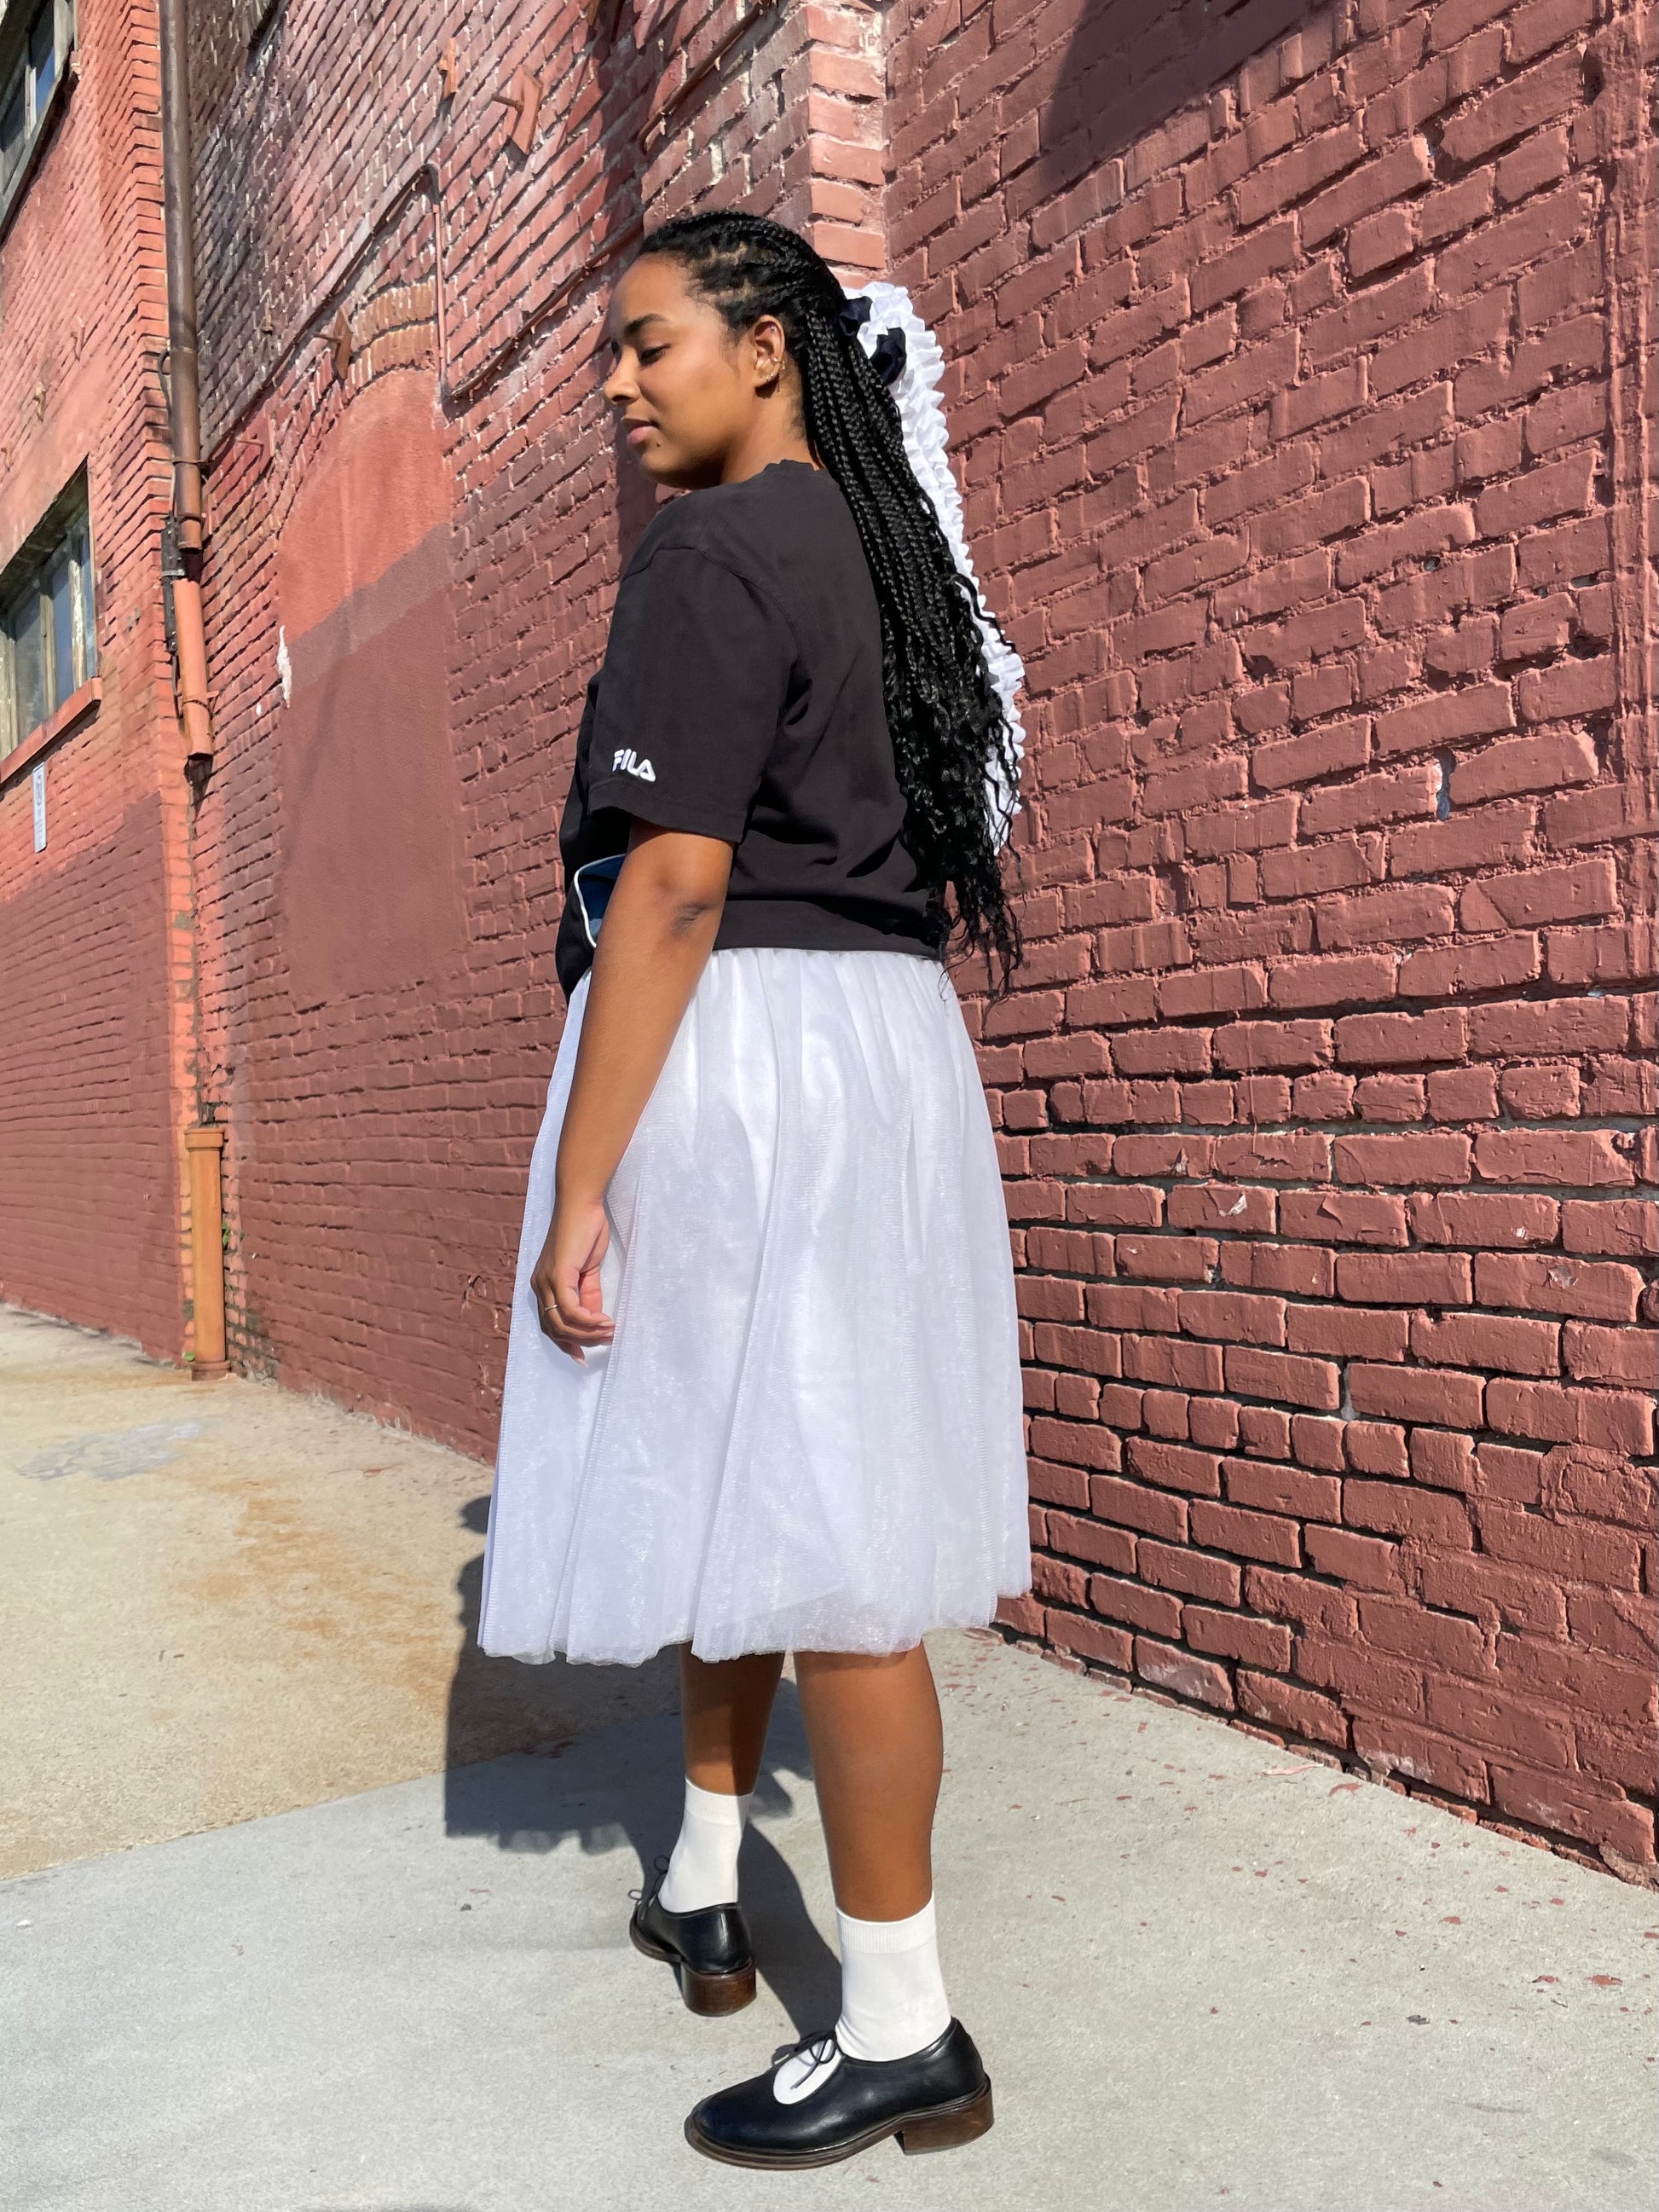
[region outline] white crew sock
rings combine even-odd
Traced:
[[[951,2019],[938,1958],[933,1899],[917,1913],[904,1919],[884,1922],[863,1921],[836,1911],[842,1966],[842,2004],[835,2037],[846,2055],[860,2059],[884,2061],[902,2057],[924,2049],[946,2030]]]
[[[753,1793],[730,1795],[707,1791],[686,1778],[683,1825],[659,1896],[665,1911],[684,1912],[738,1901],[738,1855]]]

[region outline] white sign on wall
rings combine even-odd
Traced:
[[[46,841],[46,764],[42,763],[35,766],[32,773],[33,819],[33,849],[38,853],[45,848]]]

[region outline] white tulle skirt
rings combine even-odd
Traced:
[[[578,1364],[542,1333],[530,1280],[550,1220],[556,1153],[588,988],[586,975],[574,992],[532,1158],[519,1255],[484,1571],[479,1645],[496,1656],[635,1663],[678,1642],[708,1660],[787,1648],[878,1652],[908,1649],[931,1626],[988,1623],[1000,1599],[1030,1587],[1021,1379],[1009,1234],[992,1127],[970,1039],[949,975],[936,961],[899,951],[734,948],[712,953],[606,1198],[613,1234],[599,1276],[614,1340]]]

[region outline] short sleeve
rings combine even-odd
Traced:
[[[590,807],[618,807],[658,825],[739,842],[780,728],[795,658],[793,632],[771,601],[732,569],[693,546],[665,546],[618,587],[601,676],[591,755]]]

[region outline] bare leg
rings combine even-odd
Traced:
[[[702,1790],[723,1795],[745,1796],[756,1787],[771,1710],[782,1663],[782,1654],[752,1655],[726,1662],[706,1662],[695,1657],[688,1645],[679,1646],[683,1735],[686,1778]]]
[[[842,1912],[866,1921],[898,1921],[921,1911],[932,1896],[931,1832],[942,1773],[942,1726],[937,1694],[925,1650],[920,1644],[906,1653],[878,1656],[799,1652],[796,1669],[837,1904]]]
[[[649,1956],[675,1964],[684,2002],[696,2013],[724,2014],[740,2008],[755,1995],[756,1972],[746,1932],[738,1911],[739,1853],[781,1663],[781,1654],[755,1655],[721,1663],[700,1661],[686,1645],[679,1648],[685,1785],[680,1832],[659,1883],[647,1885],[629,1928],[634,1942]]]
[[[938,1699],[925,1650],[878,1656],[798,1651],[796,1667],[836,1893],[842,1969],[841,2014],[830,2033],[809,2035],[765,2075],[703,2100],[687,2120],[688,2139],[708,2155],[744,2166],[790,2167],[845,2155],[868,2145],[885,2124],[906,2152],[948,2148],[979,2137],[993,2124],[992,2088],[972,2039],[951,2012],[939,1966],[932,1891],[931,1832],[942,1772],[942,1729]]]
[[[781,1654],[756,1655],[725,1662],[703,1662],[683,1645],[679,1651],[685,1796],[681,1828],[657,1895],[663,1910],[675,1914],[697,1911],[738,1899],[738,1861],[751,1794],[755,1787],[781,1660]]]

